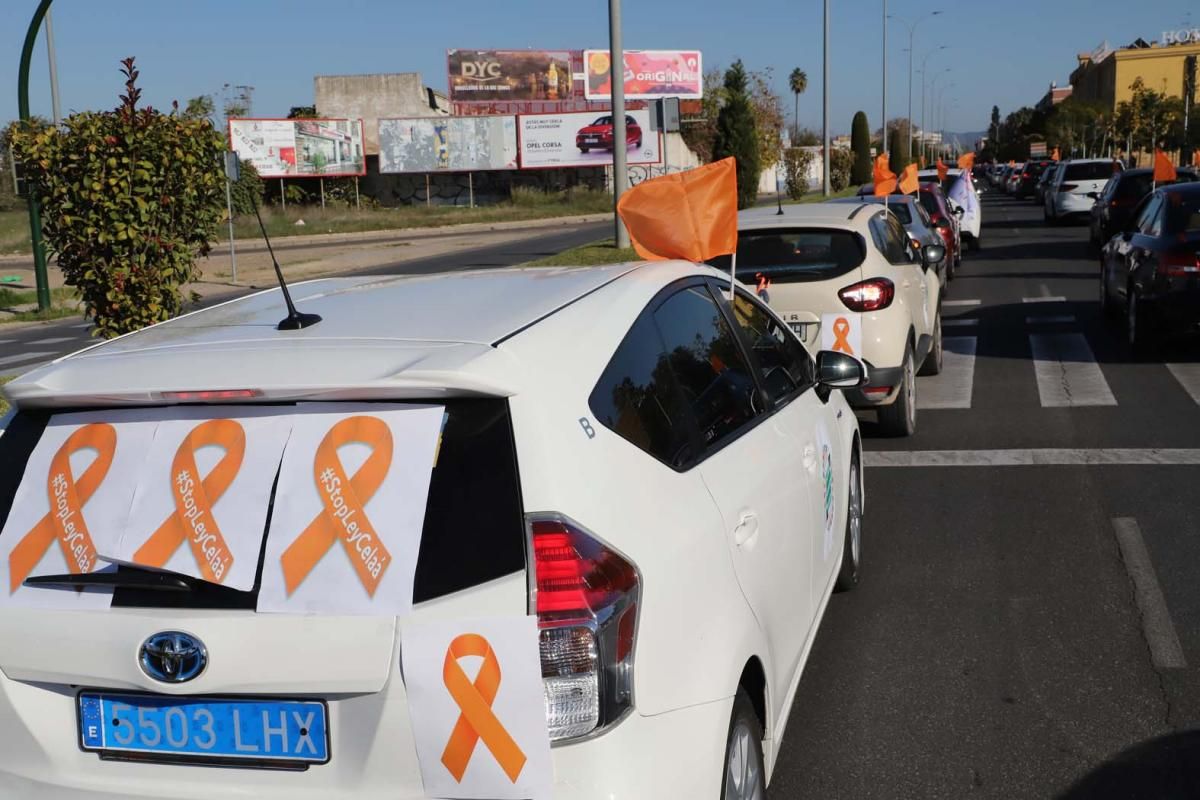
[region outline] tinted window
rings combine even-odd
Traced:
[[[728,436],[755,416],[755,383],[729,327],[711,294],[703,287],[694,287],[678,291],[655,310],[654,315],[674,377],[687,404],[692,409],[702,444],[708,446]]]
[[[784,329],[766,309],[743,292],[738,292],[735,297],[734,316],[750,347],[765,389],[774,402],[783,400],[809,387],[813,381],[814,368],[806,350],[796,337]]]
[[[941,213],[937,198],[930,192],[922,190],[919,194],[919,200],[922,207],[930,216]]]
[[[1151,235],[1156,235],[1156,229],[1158,217],[1158,212],[1162,204],[1162,200],[1161,196],[1153,196],[1142,206],[1141,211],[1138,215],[1135,225],[1136,229],[1144,234]]]
[[[884,214],[879,214],[870,221],[870,228],[874,242],[878,250],[890,263],[898,265],[910,263],[907,246],[907,238],[894,217]]]
[[[749,282],[760,273],[774,282],[783,283],[825,279],[838,276],[858,267],[865,257],[865,246],[860,236],[852,231],[829,229],[799,229],[748,231],[739,234],[737,260],[739,278]]]
[[[1191,192],[1185,193],[1177,191],[1166,193],[1166,233],[1174,235],[1184,233],[1193,233],[1200,232],[1200,192]]]
[[[1121,176],[1116,189],[1116,197],[1128,201],[1135,201],[1148,194],[1151,189],[1152,174],[1146,173],[1142,174]]]
[[[1096,162],[1069,163],[1065,166],[1064,181],[1091,180],[1106,180],[1110,178],[1115,170],[1112,163],[1104,161]]]
[[[454,592],[525,569],[525,534],[514,443],[506,400],[448,400],[439,450],[432,474],[415,576],[414,603]],[[263,567],[261,549],[255,588],[248,592],[199,581],[197,590],[186,592],[147,591],[122,588],[113,593],[114,607],[231,608],[254,609]],[[29,457],[50,416],[41,412],[23,412],[15,416],[0,439],[0,495],[0,529],[4,524]],[[269,529],[272,498],[264,534]]]
[[[589,405],[599,422],[644,451],[673,467],[680,467],[691,459],[690,436],[687,419],[657,328],[648,316],[643,316],[633,327],[617,349],[590,396]]]

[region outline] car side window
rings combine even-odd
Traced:
[[[740,290],[735,296],[734,316],[752,353],[761,376],[761,381],[772,401],[778,403],[789,399],[813,385],[815,370],[811,357],[798,339],[769,313],[759,302]]]
[[[706,287],[697,285],[682,289],[663,302],[653,313],[672,373],[695,420],[701,445],[706,448],[729,437],[763,410],[757,406],[757,385],[734,336],[716,302]]]
[[[1161,236],[1163,227],[1163,209],[1165,204],[1163,195],[1159,195],[1152,203],[1149,212],[1150,215],[1147,223],[1147,227],[1143,231],[1146,235],[1154,237]]]
[[[1161,196],[1151,196],[1143,203],[1134,223],[1134,229],[1139,232],[1149,235],[1156,235],[1151,232],[1161,204]]]
[[[649,315],[645,313],[633,326],[617,348],[589,397],[589,405],[598,422],[647,453],[672,467],[680,468],[692,460],[694,455],[691,421],[675,381],[657,328]]]
[[[872,237],[876,247],[886,260],[895,265],[904,265],[910,263],[906,243],[906,238],[901,230],[898,236],[896,230],[899,225],[896,221],[885,213],[880,213],[871,219],[869,225]]]
[[[1105,202],[1108,202],[1116,192],[1116,188],[1119,182],[1119,178],[1115,176],[1108,180],[1101,192],[1100,199]]]

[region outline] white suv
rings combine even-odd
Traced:
[[[28,373],[5,388],[17,408],[0,440],[0,521],[47,514],[46,467],[37,474],[30,456],[80,409],[114,422],[149,413],[167,421],[262,413],[296,419],[312,410],[379,404],[445,408],[434,459],[409,458],[406,467],[430,473],[410,615],[327,616],[256,612],[265,558],[249,591],[122,564],[115,572],[68,572],[51,540],[39,567],[11,591],[61,584],[109,595],[102,610],[0,606],[0,796],[62,798],[424,798],[412,679],[400,671],[406,626],[475,617],[535,618],[540,632],[540,672],[529,673],[544,694],[554,798],[761,798],[779,752],[794,693],[831,592],[858,582],[863,493],[858,425],[838,387],[858,386],[863,367],[842,353],[822,353],[814,360],[776,315],[743,288],[730,306],[727,276],[707,267],[667,262],[558,270],[516,269],[404,278],[320,280],[294,286],[296,305],[325,319],[300,331],[273,329],[282,312],[279,291],[260,293],[103,343]],[[252,702],[267,710],[281,703],[304,704],[312,755],[306,763],[231,754],[278,735],[273,728],[229,733],[212,724],[227,704]],[[82,721],[108,699],[123,749],[109,746]],[[190,729],[181,706],[204,704]],[[505,672],[496,707],[519,677]],[[81,486],[88,459],[70,463]],[[6,593],[15,564],[1,565]],[[481,743],[473,758],[492,759]]]
[[[1094,201],[1093,194],[1100,192],[1114,173],[1123,170],[1120,161],[1109,159],[1074,159],[1060,162],[1046,187],[1044,197],[1044,219],[1048,222],[1059,222],[1070,217],[1090,214]]]
[[[844,315],[861,325],[861,352],[854,353],[868,365],[868,383],[847,394],[853,407],[878,409],[880,427],[886,435],[909,436],[916,430],[916,371],[931,375],[940,372],[943,358],[940,281],[931,266],[945,257],[942,245],[926,245],[918,256],[897,217],[875,202],[836,202],[788,206],[782,216],[769,209],[748,210],[739,216],[738,277],[747,283],[758,279],[771,306],[814,351],[822,340],[822,324],[834,315]]]

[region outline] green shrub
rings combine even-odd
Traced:
[[[851,181],[856,185],[868,183],[872,180],[873,167],[870,152],[870,134],[868,118],[864,112],[858,111],[855,115],[852,122],[851,147],[854,154],[854,160],[851,172]]]
[[[801,148],[790,148],[784,151],[784,164],[786,184],[786,190],[790,199],[799,200],[808,190],[808,174],[811,165],[816,156],[813,151]]]
[[[82,112],[69,116],[59,128],[17,131],[12,138],[17,157],[26,166],[44,210],[43,227],[49,250],[56,255],[67,285],[77,288],[99,335],[110,337],[170,318],[182,310],[182,286],[198,277],[197,257],[207,254],[225,210],[223,162],[224,140],[208,122],[136,107],[141,94],[132,57],[122,62],[127,87],[119,106],[111,112]]]
[[[715,138],[713,148],[713,161],[732,156],[736,159],[738,208],[748,208],[756,202],[760,172],[760,145],[754,112],[749,92],[749,79],[742,63],[739,59],[725,72],[724,91],[725,102],[718,113]]]
[[[830,176],[831,190],[835,192],[843,191],[851,185],[851,173],[854,162],[854,154],[852,150],[841,148],[830,148]]]
[[[232,182],[230,189],[234,215],[253,215],[256,206],[261,207],[264,193],[264,184],[256,169],[249,160],[240,160],[239,180]]]

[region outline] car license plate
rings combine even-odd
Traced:
[[[803,340],[807,338],[807,333],[808,323],[803,323],[791,322],[789,324],[794,333]]]
[[[599,137],[593,136],[585,136],[585,142],[591,143],[595,143],[599,141]]]
[[[330,760],[326,705],[320,701],[292,701],[83,692],[78,695],[79,738],[82,749],[113,758],[133,758],[150,761],[224,763],[300,768],[312,763],[324,763]]]

